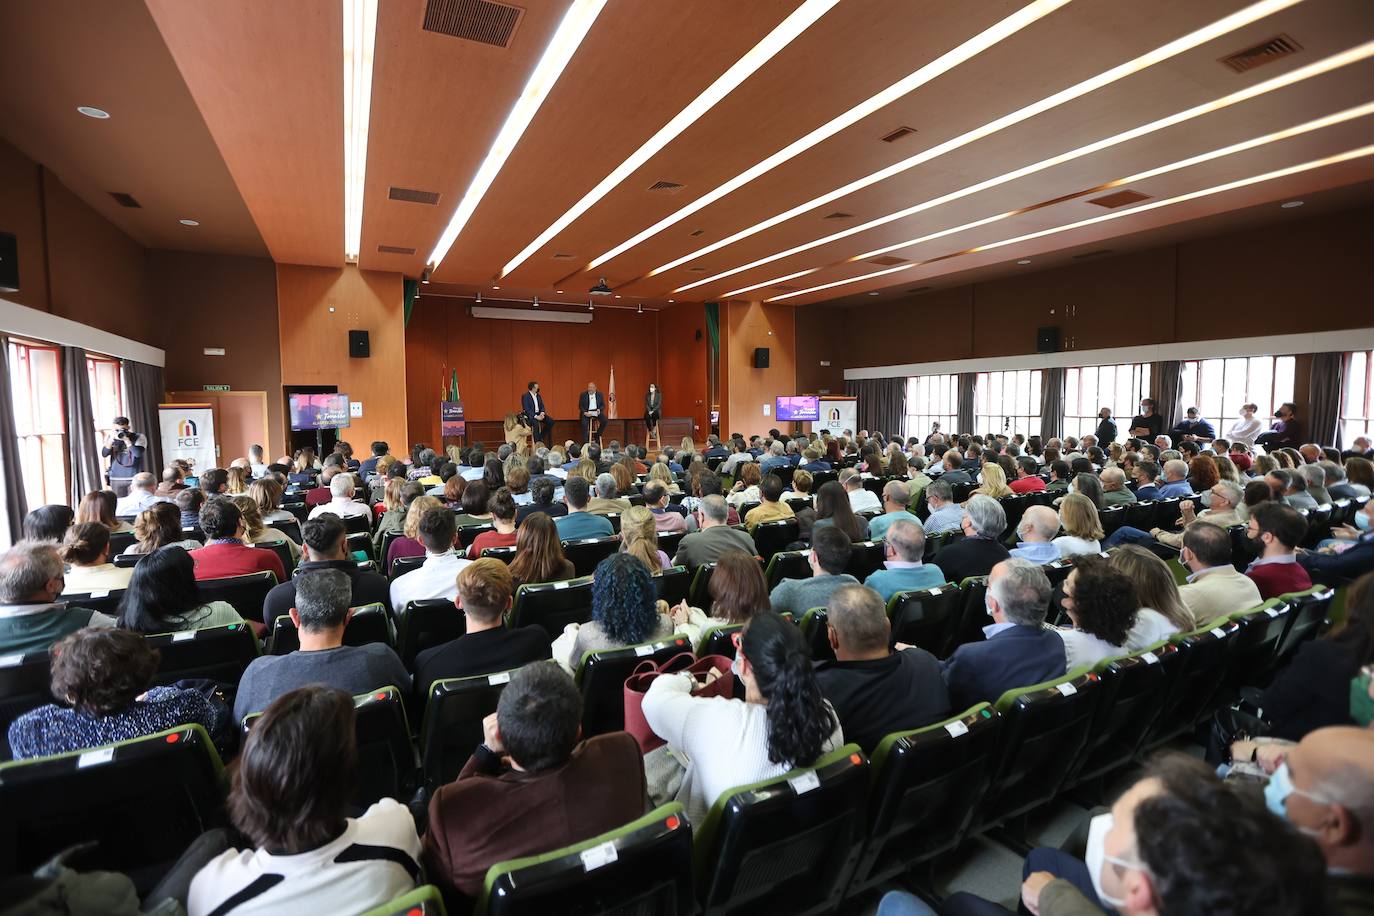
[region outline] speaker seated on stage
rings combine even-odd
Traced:
[[[532,432],[533,438],[538,441],[548,441],[554,418],[547,415],[547,404],[543,399],[539,383],[535,381],[530,381],[527,386],[527,391],[522,396],[521,411]]]
[[[581,419],[584,442],[591,442],[594,436],[598,438],[604,425],[604,414],[606,407],[605,397],[597,389],[595,383],[588,382],[586,391],[579,396],[579,415]]]

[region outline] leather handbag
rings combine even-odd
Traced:
[[[625,731],[632,735],[646,754],[666,743],[649,728],[642,710],[643,699],[653,681],[660,676],[686,671],[692,674],[697,683],[692,692],[692,696],[734,698],[734,679],[730,674],[731,658],[719,655],[707,656],[697,659],[690,653],[681,653],[659,665],[651,661],[641,662],[626,680],[624,687],[624,709]],[[712,667],[722,675],[708,681]]]

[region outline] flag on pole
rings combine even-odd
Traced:
[[[607,399],[608,405],[608,410],[607,419],[613,420],[618,418],[617,411],[615,380],[614,367],[612,363],[610,370],[609,390]]]

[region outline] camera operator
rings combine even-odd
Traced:
[[[130,429],[130,420],[126,417],[116,417],[113,422],[116,429],[107,439],[101,452],[102,457],[109,459],[108,472],[108,479],[110,486],[119,497],[128,495],[132,476],[144,470],[143,459],[147,446],[147,437]]]

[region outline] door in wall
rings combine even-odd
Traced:
[[[248,457],[248,447],[254,443],[268,448],[267,394],[263,391],[207,392],[203,391],[171,391],[166,394],[170,403],[210,403],[213,414],[219,456],[218,465],[225,468],[235,458]],[[269,453],[265,454],[266,463],[271,463],[277,457]]]

